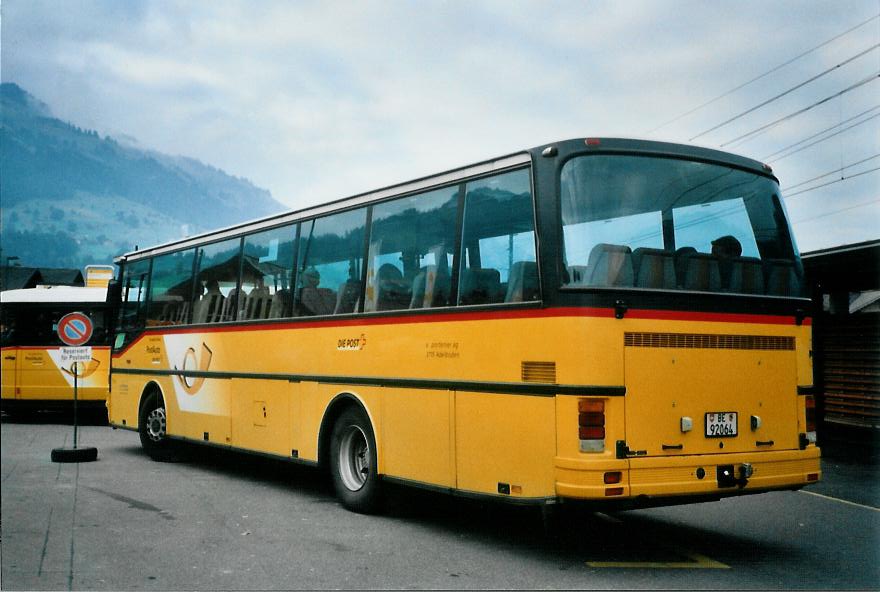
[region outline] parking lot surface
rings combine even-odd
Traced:
[[[71,445],[72,428],[64,417],[40,416],[26,420],[2,422],[2,574],[2,590],[252,590],[349,588],[682,589],[876,589],[880,584],[880,521],[876,453],[855,454],[849,442],[829,447],[824,459],[824,482],[799,492],[780,492],[685,506],[615,513],[568,511],[548,534],[537,510],[482,503],[405,489],[391,489],[382,515],[366,516],[345,511],[336,501],[331,488],[319,471],[270,460],[195,447],[184,448],[176,462],[155,463],[141,451],[137,434],[92,424],[79,427],[80,445],[98,447],[97,462],[59,465],[50,461],[51,448]]]

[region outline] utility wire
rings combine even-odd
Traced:
[[[880,157],[880,153],[878,153],[862,160],[846,165],[823,174],[806,180],[782,189],[782,191],[786,193],[791,190],[817,180],[853,167],[876,158]]]
[[[879,108],[880,104],[846,120],[840,122],[813,135],[803,139],[787,147],[777,151],[772,154],[762,158],[766,162],[776,162],[766,160],[770,157],[786,151],[820,135],[829,131]],[[743,145],[768,132],[772,127],[764,129],[739,140],[728,143],[729,149]],[[836,132],[809,145],[816,144],[836,135]],[[870,117],[846,129],[850,129],[870,120],[873,117]],[[780,160],[801,150],[796,150],[774,160]]]
[[[791,151],[784,155],[766,162],[771,163],[777,162],[812,146],[822,142],[863,124],[879,116],[880,114],[876,114],[857,123],[851,125],[816,141]]]
[[[700,110],[709,105],[775,72],[805,56],[839,39],[872,21],[880,18],[880,13],[866,20],[828,40],[798,55],[762,74],[749,80],[698,106],[648,131],[648,135],[695,112]]]
[[[785,198],[789,199],[795,196],[834,184],[846,180],[854,178],[880,170],[879,166],[874,168],[863,171],[838,179],[808,188],[786,195]]]
[[[729,144],[756,134],[766,129],[768,129],[804,113],[816,107],[877,79],[880,75],[880,70],[870,76],[842,90],[804,108],[744,134],[720,144],[721,148]]]
[[[871,201],[844,208],[837,209],[823,214],[802,219],[792,222],[792,226],[799,224],[834,215],[842,212],[859,208],[874,204],[880,202],[880,199],[876,199]]]
[[[853,61],[877,49],[880,44],[875,44],[867,49],[820,73],[751,108],[748,109],[690,138],[690,142],[720,128],[749,114],[775,101],[816,80]]]
[[[760,158],[760,160],[765,161],[786,151],[823,134],[875,110],[880,109],[880,105],[875,105],[875,106],[847,119],[814,134],[777,151]]]

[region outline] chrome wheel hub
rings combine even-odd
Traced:
[[[148,437],[155,442],[160,442],[166,437],[166,415],[164,407],[160,407],[152,410],[146,417],[146,429]]]
[[[363,487],[367,480],[371,469],[370,464],[370,450],[366,436],[361,428],[355,425],[350,425],[346,429],[340,443],[338,461],[340,476],[345,487],[351,491],[358,491]]]

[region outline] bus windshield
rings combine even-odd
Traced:
[[[560,188],[564,262],[564,284],[569,287],[587,287],[673,290],[795,297],[804,296],[802,267],[791,234],[777,183],[773,179],[751,172],[716,164],[651,156],[597,154],[572,158],[562,167]]]

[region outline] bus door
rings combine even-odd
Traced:
[[[2,366],[0,366],[0,392],[2,392],[2,398],[7,399],[17,398],[16,384],[18,372],[18,358],[20,353],[18,348],[10,346],[11,347],[4,347],[2,351]]]
[[[754,452],[797,448],[796,359],[793,338],[738,335],[705,335],[669,333],[627,333],[625,340],[625,372],[626,388],[625,405],[628,454],[631,458],[718,453]]]

